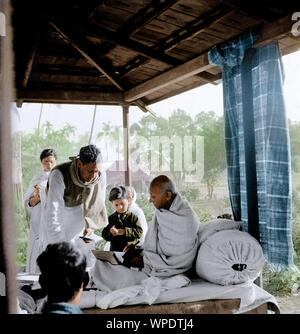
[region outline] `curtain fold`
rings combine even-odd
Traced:
[[[251,234],[248,218],[253,214],[253,202],[258,214],[257,229],[259,233],[258,237],[268,262],[280,270],[291,268],[293,264],[292,223],[292,212],[291,203],[292,195],[291,172],[291,162],[289,136],[283,93],[283,84],[284,78],[280,52],[277,44],[270,44],[257,49],[252,48],[258,36],[249,32],[229,42],[214,47],[209,53],[209,62],[222,68],[226,151],[229,192],[234,218],[243,221],[243,229]],[[252,169],[255,174],[250,177],[249,170],[249,152],[253,144],[252,158],[255,162]],[[248,130],[253,122],[253,143],[249,139]],[[249,194],[255,187],[255,193]]]

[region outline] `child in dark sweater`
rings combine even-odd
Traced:
[[[128,211],[128,205],[127,192],[124,186],[119,186],[111,189],[109,196],[109,200],[111,201],[113,206],[116,211],[108,217],[108,225],[103,229],[102,233],[102,237],[106,240],[110,242],[110,251],[123,251],[126,246],[132,244],[136,243],[142,237],[143,230],[137,216],[131,212]]]

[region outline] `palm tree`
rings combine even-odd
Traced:
[[[110,121],[108,122],[104,122],[102,127],[102,131],[101,131],[97,134],[97,138],[100,140],[104,139],[105,141],[106,156],[106,160],[108,160],[108,149],[109,139],[108,139],[112,131],[111,130],[111,123]]]

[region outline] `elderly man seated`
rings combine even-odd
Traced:
[[[195,258],[198,247],[198,232],[200,225],[198,218],[187,201],[183,199],[177,191],[173,181],[168,177],[164,175],[160,175],[152,180],[150,187],[150,202],[154,204],[155,208],[155,213],[152,221],[149,225],[149,228],[143,246],[143,251],[140,255],[136,256],[131,259],[131,268],[121,265],[113,265],[106,261],[98,260],[95,265],[91,273],[94,281],[98,289],[105,291],[111,291],[133,285],[138,284],[143,280],[152,276],[160,278],[166,278],[187,272],[191,267]],[[124,251],[128,251],[127,247]]]

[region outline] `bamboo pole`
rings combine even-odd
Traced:
[[[91,128],[90,135],[89,139],[88,144],[91,144],[92,137],[93,133],[94,127],[95,122],[96,114],[97,105],[95,105],[94,110],[92,123]]]
[[[124,150],[125,170],[125,185],[127,186],[131,186],[131,173],[130,166],[129,137],[129,106],[127,105],[123,105],[123,126],[124,146]]]
[[[38,143],[39,137],[40,125],[41,119],[43,108],[43,103],[41,103],[41,105],[39,117],[37,131],[36,142],[35,149],[35,153],[37,156],[38,152]]]

